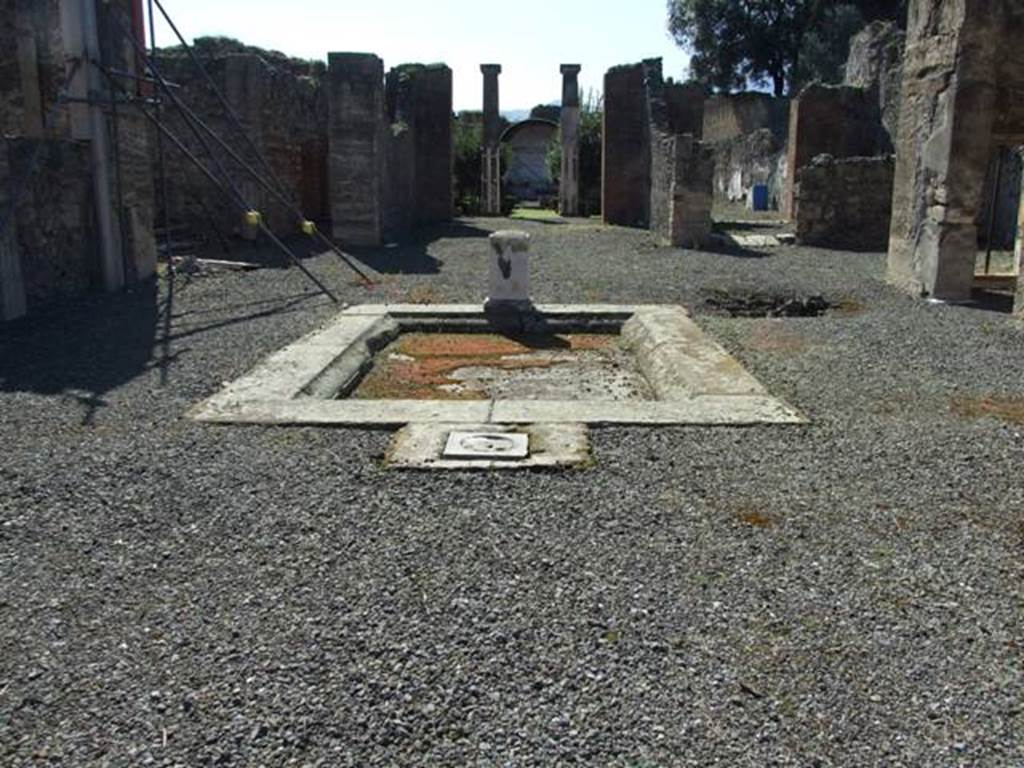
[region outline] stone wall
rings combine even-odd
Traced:
[[[1024,182],[1022,182],[1018,218],[1018,227],[1015,246],[1015,260],[1017,279],[1014,312],[1017,316],[1024,318]]]
[[[889,259],[889,281],[915,294],[953,300],[970,298],[979,243],[978,219],[984,198],[984,181],[995,144],[1020,141],[1024,132],[1024,52],[1019,42],[1024,36],[1024,7],[1015,0],[911,0],[900,114]]]
[[[885,251],[888,243],[894,170],[894,162],[891,156],[837,159],[829,155],[821,155],[797,171],[794,216],[796,238],[800,244],[856,251]]]
[[[38,137],[44,135],[57,138],[68,134],[68,108],[54,107],[58,94],[65,85],[64,48],[61,25],[60,0],[3,0],[0,6],[4,22],[0,27],[0,49],[5,52],[0,58],[0,135]]]
[[[273,171],[268,174],[201,74],[181,50],[168,48],[158,58],[158,65],[166,79],[181,86],[174,92],[184,105],[194,112],[275,189],[274,176],[283,188],[283,200],[262,185],[211,139],[207,140],[249,206],[261,212],[269,228],[281,236],[297,232],[300,220],[294,209],[300,208],[305,217],[319,222],[329,217],[326,209],[327,125],[326,99],[315,69],[270,52],[256,52],[231,41],[217,47],[200,43],[198,49],[205,69],[238,117],[245,132]],[[166,149],[171,223],[187,225],[195,234],[209,235],[212,220],[225,232],[241,232],[243,217],[238,205],[211,183],[174,148],[165,144]],[[173,106],[163,112],[167,126],[212,170],[218,170]]]
[[[384,155],[381,179],[382,228],[381,237],[385,240],[393,241],[416,226],[417,189],[416,184],[416,147],[414,134],[406,123],[395,122],[386,127],[384,135]]]
[[[864,89],[847,86],[831,86],[814,83],[804,88],[791,105],[787,158],[788,177],[785,212],[792,218],[795,181],[797,172],[819,155],[828,154],[838,158],[878,155],[878,126],[881,120],[878,105]]]
[[[6,139],[0,138],[0,322],[15,319],[24,315],[26,311],[26,300],[20,248],[18,243],[16,213],[12,208],[12,201],[15,190],[10,170],[8,143]]]
[[[704,140],[713,144],[715,158],[714,194],[717,199],[732,202],[747,201],[752,187],[764,183],[769,189],[769,206],[774,209],[779,208],[783,199],[786,176],[786,145],[790,104],[788,99],[781,99],[758,93],[738,93],[729,95],[712,96],[706,103],[703,122]]]
[[[664,96],[668,113],[668,120],[674,132],[682,134],[689,134],[699,141],[703,138],[705,111],[705,106],[707,102],[707,90],[704,86],[697,83],[687,83],[683,84],[669,83],[664,86]]]
[[[768,130],[783,144],[787,136],[790,104],[788,99],[773,97],[767,94],[751,92],[711,96],[705,104],[703,118],[703,140],[716,143],[735,139],[760,130]]]
[[[180,48],[162,51],[158,62],[166,77],[181,86],[175,94],[238,153],[245,162],[273,185],[272,176],[280,181],[285,200],[265,188],[245,167],[218,149],[218,159],[251,207],[261,212],[269,227],[280,236],[297,232],[302,217],[321,223],[331,220],[336,237],[354,245],[379,244],[385,236],[396,237],[415,225],[451,219],[452,134],[451,129],[452,75],[445,65],[406,65],[391,70],[385,83],[382,61],[371,54],[332,54],[329,73],[321,64],[292,59],[278,53],[248,47],[234,41],[204,38],[197,41],[196,49],[217,86],[239,118],[247,134],[273,171],[268,175],[215,96]],[[186,161],[170,164],[170,209],[175,223],[186,223],[194,232],[208,234],[213,225],[223,233],[242,232],[242,215],[237,206]],[[209,167],[218,170],[174,110],[168,110],[168,124]],[[180,161],[175,149],[168,153]]]
[[[1024,147],[999,147],[993,153],[986,175],[983,188],[983,196],[976,219],[979,235],[979,243],[983,246],[989,246],[989,220],[994,216],[991,245],[994,250],[1009,250],[1013,248],[1016,240],[1023,171],[1022,154]]]
[[[642,64],[646,91],[645,114],[648,126],[650,154],[649,189],[650,194],[648,228],[666,242],[671,239],[671,229],[673,186],[676,176],[676,135],[672,121],[673,113],[670,109],[668,89],[663,81],[661,59],[646,60]],[[694,125],[687,125],[692,131]]]
[[[850,51],[845,70],[844,84],[866,90],[869,98],[877,102],[880,116],[879,131],[876,142],[879,153],[888,154],[893,152],[894,140],[898,133],[900,99],[904,50],[906,39],[905,33],[893,22],[875,21],[851,39]]]

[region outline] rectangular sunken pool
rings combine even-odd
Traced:
[[[480,400],[653,400],[653,391],[618,334],[567,333],[563,334],[437,333],[414,332],[402,334],[374,356],[372,367],[348,396],[355,399]]]
[[[190,412],[193,419],[221,423],[332,425],[396,425],[433,422],[458,423],[712,424],[804,423],[802,416],[774,397],[735,360],[696,325],[681,306],[542,305],[526,313],[489,314],[477,305],[367,305],[348,308],[323,328],[280,350]]]

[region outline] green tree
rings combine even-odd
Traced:
[[[719,90],[744,89],[748,83],[772,85],[775,95],[781,96],[812,79],[833,79],[849,51],[849,37],[870,20],[887,19],[906,22],[907,0],[668,0],[668,27],[677,43],[691,53],[691,74],[693,78]]]
[[[463,111],[453,116],[453,194],[455,207],[464,215],[474,215],[480,212],[481,204],[481,180],[483,165],[483,114],[479,111]],[[507,168],[510,158],[509,146],[503,144],[500,149],[502,169]],[[501,131],[505,130],[509,124],[505,118],[501,118]]]
[[[482,167],[482,145],[483,133],[482,114],[478,112],[464,112],[456,116],[453,121],[453,190],[455,207],[463,214],[471,215],[480,212],[480,190]]]

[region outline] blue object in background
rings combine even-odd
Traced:
[[[768,186],[765,184],[757,184],[752,187],[750,193],[750,209],[754,211],[768,211]]]

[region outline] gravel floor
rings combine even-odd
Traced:
[[[771,389],[813,418],[808,427],[593,429],[594,467],[585,471],[488,475],[387,473],[379,465],[390,434],[371,431],[211,427],[184,421],[184,410],[276,349],[316,327],[335,311],[294,269],[202,276],[178,285],[168,324],[152,292],[76,303],[2,331],[0,342],[0,765],[101,766],[585,765],[590,766],[1023,766],[1024,757],[1024,398],[1024,349],[1024,331],[1005,313],[916,303],[883,285],[884,256],[793,249],[729,256],[656,248],[646,233],[594,225],[515,223],[534,234],[534,284],[540,301],[682,302]],[[508,223],[468,221],[432,233],[432,241],[362,254],[386,277],[372,293],[358,287],[331,255],[306,262],[349,302],[481,300],[486,229]],[[845,308],[816,319],[750,320],[702,312],[703,301],[714,289],[822,294]]]

